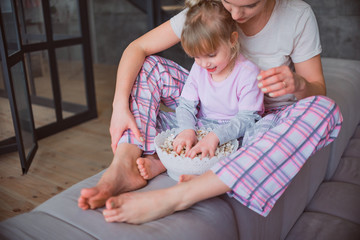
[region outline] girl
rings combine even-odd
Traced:
[[[263,94],[257,86],[256,78],[260,71],[257,66],[243,57],[239,52],[240,46],[238,39],[238,26],[220,2],[212,1],[203,1],[198,3],[187,2],[188,11],[181,37],[181,43],[186,53],[191,57],[195,58],[195,62],[190,72],[180,98],[179,105],[176,109],[176,118],[178,126],[177,132],[178,134],[173,143],[174,149],[178,154],[185,147],[185,156],[193,158],[200,153],[202,157],[209,156],[214,157],[217,146],[232,140],[244,136],[245,129],[250,127],[260,118],[259,114],[263,113]],[[146,179],[151,179],[161,172],[165,171],[165,167],[156,159],[144,158],[137,161],[140,174]],[[213,130],[197,143],[196,124],[200,127],[212,128]]]

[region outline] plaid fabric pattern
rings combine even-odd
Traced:
[[[315,96],[301,100],[294,104],[289,106],[282,110],[268,114],[266,118],[272,117],[276,120],[277,124],[249,145],[243,146],[236,152],[228,157],[223,159],[212,167],[212,171],[228,186],[233,190],[228,194],[233,197],[246,206],[263,216],[267,216],[277,200],[285,190],[293,178],[300,170],[308,158],[317,151],[330,143],[337,137],[341,127],[342,120],[342,116],[338,107],[331,99],[321,96]]]
[[[250,130],[257,134],[250,133],[251,137],[239,150],[228,157],[223,159],[211,169],[226,184],[233,190],[228,194],[260,215],[267,216],[277,200],[285,190],[293,178],[300,170],[308,158],[318,150],[332,142],[338,136],[342,121],[342,116],[338,107],[331,99],[323,96],[314,96],[299,101],[292,105],[266,111],[265,121],[259,121],[257,126]],[[124,142],[136,144],[147,154],[154,153],[154,139],[158,131],[174,127],[172,121],[176,119],[173,113],[165,113],[159,111],[160,102],[172,109],[176,108],[184,84],[188,75],[188,71],[170,60],[155,56],[151,56],[146,59],[133,88],[130,98],[130,106],[142,135],[146,138],[144,147],[138,142],[130,130],[126,131],[119,142]]]
[[[157,134],[160,123],[164,124],[160,128],[171,128],[171,125],[166,127],[165,124],[170,123],[164,114],[160,114],[163,118],[159,121],[160,102],[174,111],[177,106],[180,95],[188,75],[188,71],[174,62],[157,56],[148,56],[145,60],[136,80],[130,96],[130,108],[135,118],[138,127],[145,141],[144,146],[136,140],[133,133],[129,130],[125,132],[119,142],[120,143],[125,142],[138,145],[144,152],[144,154],[149,154],[154,153],[155,149],[154,143],[154,139]]]

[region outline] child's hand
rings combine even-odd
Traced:
[[[215,154],[216,149],[219,143],[219,140],[215,133],[211,132],[210,132],[202,139],[186,154],[184,155],[187,157],[194,158],[197,154],[201,153],[201,158],[203,158],[209,155],[210,158],[214,156]]]
[[[198,140],[195,132],[193,129],[185,129],[187,130],[183,130],[174,140],[173,143],[173,147],[175,152],[180,155],[183,148],[185,147],[185,154],[187,154],[192,147],[192,146],[196,144]]]

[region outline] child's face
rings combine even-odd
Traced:
[[[229,46],[225,44],[221,44],[219,48],[213,53],[211,53],[199,56],[194,57],[197,64],[208,71],[212,76],[223,75],[221,74],[226,74],[231,70],[227,69],[230,68],[231,54],[230,46]]]

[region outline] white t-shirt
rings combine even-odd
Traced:
[[[253,36],[247,36],[241,32],[239,36],[241,45],[242,54],[256,64],[263,70],[284,65],[288,65],[294,70],[293,63],[303,62],[321,53],[322,52],[319,33],[317,22],[314,14],[310,6],[306,3],[300,0],[277,0],[272,14],[268,22],[260,32]],[[291,104],[297,100],[293,94],[289,94],[284,96],[273,98],[265,96],[265,107],[268,108]],[[186,15],[186,9],[170,19],[171,25],[176,35],[180,38]]]

